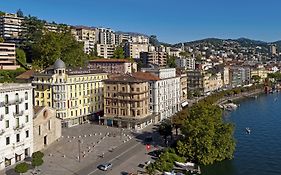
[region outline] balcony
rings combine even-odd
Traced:
[[[21,111],[20,111],[17,113],[13,112],[15,113],[13,113],[14,117],[22,116],[24,112],[22,109]]]
[[[2,128],[0,131],[0,136],[4,134],[5,132],[4,128],[3,130]]]
[[[7,102],[0,102],[0,107],[14,105],[22,103],[24,100],[25,99],[21,98],[16,100],[11,100]]]
[[[25,126],[26,125],[22,124],[18,126],[14,126],[13,129],[18,131],[19,130],[23,129]]]
[[[0,120],[1,122],[4,118],[4,114],[1,114],[0,116]]]

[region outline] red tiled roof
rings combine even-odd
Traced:
[[[132,76],[139,79],[145,80],[156,81],[161,79],[157,76],[151,73],[147,72],[136,72],[132,74]]]
[[[34,75],[35,71],[33,70],[29,70],[25,72],[16,77],[18,79],[29,79]]]
[[[130,60],[126,59],[94,59],[96,60],[91,60],[88,62],[93,63],[121,63],[130,62]]]

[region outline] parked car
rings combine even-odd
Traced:
[[[112,164],[110,163],[106,163],[98,165],[98,167],[100,170],[107,171],[107,170],[112,168]]]

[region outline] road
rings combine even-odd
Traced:
[[[154,132],[152,132],[152,127],[148,127],[150,128],[146,128],[146,130],[139,134],[133,139],[132,139],[113,151],[113,152],[105,154],[104,158],[100,158],[99,160],[88,166],[87,166],[80,170],[75,173],[75,174],[80,175],[99,175],[112,174],[116,175],[124,173],[130,170],[127,169],[126,171],[121,167],[125,168],[124,164],[129,164],[128,160],[135,156],[135,159],[140,162],[133,162],[136,163],[132,166],[137,166],[137,164],[142,163],[144,163],[148,158],[146,154],[145,145],[143,142],[146,136],[151,135],[155,138],[158,137],[157,143],[158,141],[159,143],[159,138],[158,133]],[[102,163],[106,163],[109,162],[113,164],[112,170],[109,170],[105,172],[98,169],[97,166]],[[134,169],[134,173],[137,170],[133,167],[127,167],[131,170]]]

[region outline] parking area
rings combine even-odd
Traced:
[[[46,175],[52,175],[73,174],[87,165],[103,157],[104,154],[108,154],[116,148],[122,144],[130,140],[132,137],[129,130],[120,129],[120,128],[109,127],[101,125],[87,124],[83,124],[75,127],[63,129],[63,136],[56,142],[51,145],[47,149],[42,151],[45,153],[44,160],[44,164],[38,168],[41,170],[39,174]],[[31,174],[31,169],[30,171],[25,174]],[[8,175],[10,174],[7,172]]]

